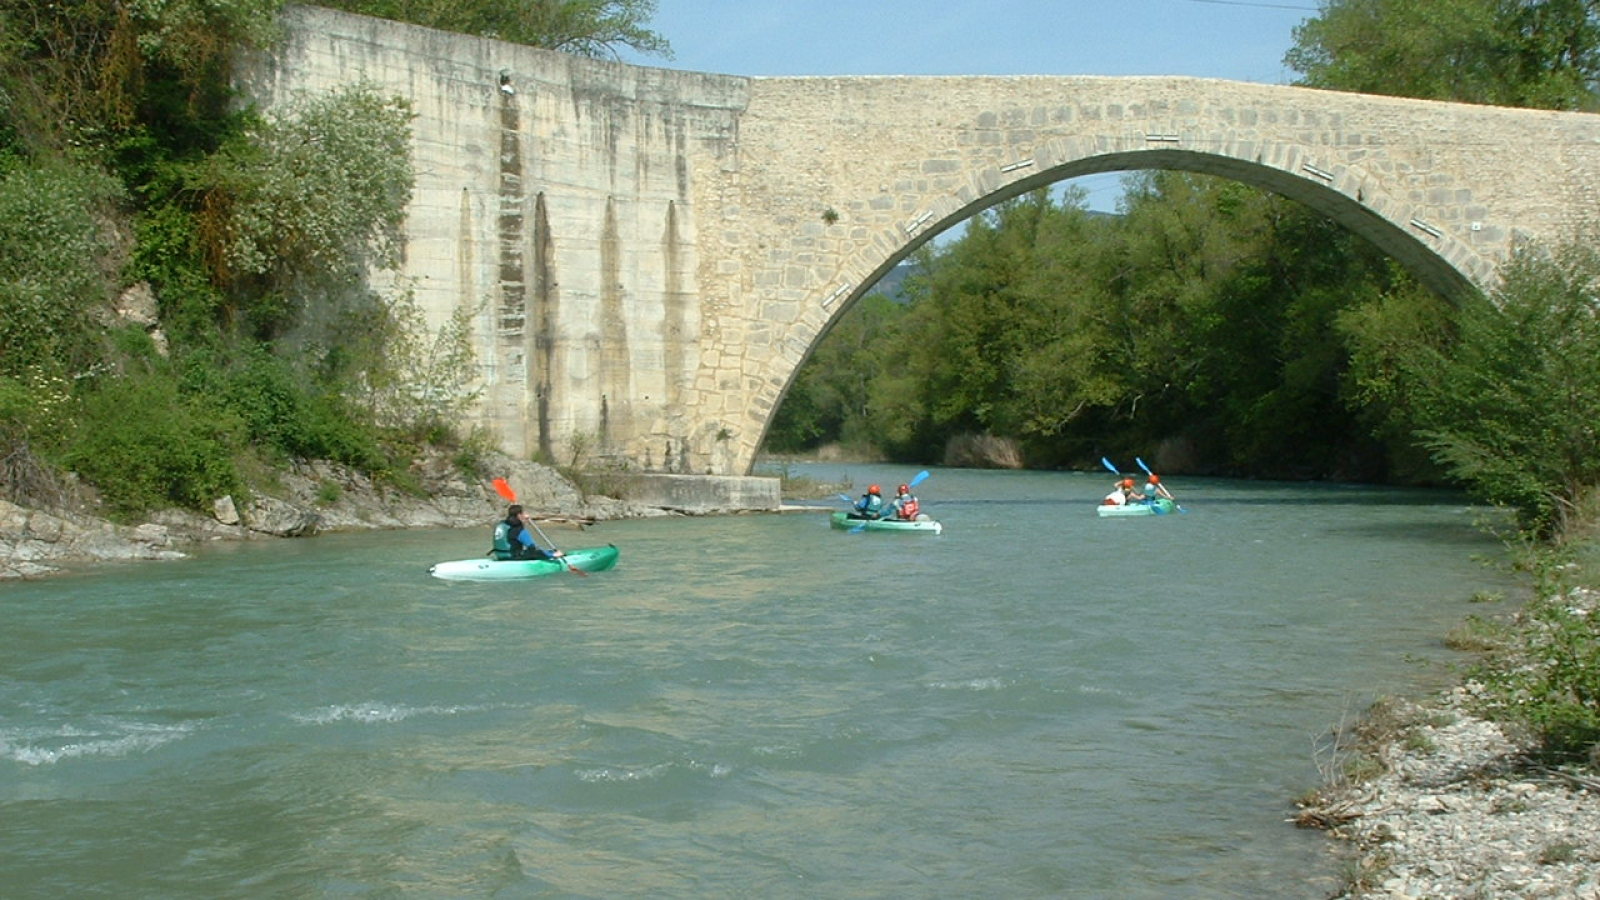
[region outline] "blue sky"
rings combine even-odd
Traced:
[[[1315,0],[660,0],[649,26],[672,44],[675,59],[624,54],[623,61],[645,65],[733,75],[1182,75],[1279,84],[1290,83],[1295,74],[1282,63],[1296,25],[1317,12]],[[1120,191],[1120,176],[1107,174],[1080,180],[1095,208],[1112,208]]]
[[[628,62],[735,75],[1011,75],[1188,75],[1285,84],[1293,75],[1281,62],[1292,41],[1292,27],[1317,12],[1314,0],[679,0],[659,0],[650,26],[673,45],[675,60],[627,55]]]

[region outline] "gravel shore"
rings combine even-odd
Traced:
[[[1530,751],[1496,724],[1470,714],[1476,688],[1471,684],[1453,689],[1425,707],[1401,701],[1382,713],[1396,727],[1364,751],[1383,763],[1382,775],[1324,792],[1304,808],[1298,821],[1303,825],[1326,828],[1332,837],[1349,842],[1351,855],[1340,900],[1383,897],[1392,900],[1600,900],[1600,780],[1587,773],[1559,771],[1536,765]]]

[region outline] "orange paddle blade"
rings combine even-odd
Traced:
[[[495,478],[492,483],[497,493],[511,503],[517,502],[517,498],[515,493],[504,478]]]

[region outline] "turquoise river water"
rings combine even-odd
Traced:
[[[0,587],[0,893],[7,900],[298,898],[827,898],[837,900],[1096,898],[1323,898],[1337,882],[1332,841],[1289,824],[1293,799],[1318,782],[1317,737],[1380,695],[1420,690],[1455,676],[1442,638],[1484,590],[1512,593],[1506,577],[1479,561],[1499,554],[1459,496],[1429,492],[1172,478],[1185,513],[1145,519],[1098,520],[1092,507],[1110,486],[1110,474],[935,471],[917,493],[946,530],[941,536],[835,532],[821,512],[627,521],[549,533],[563,547],[614,542],[623,552],[614,571],[506,584],[445,583],[426,576],[429,562],[480,555],[489,530],[391,532],[211,546],[186,561],[101,566],[89,572]],[[914,474],[895,467],[809,465],[795,474],[893,486]],[[831,487],[816,504],[842,507]]]

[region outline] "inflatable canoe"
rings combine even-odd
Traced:
[[[1102,504],[1097,507],[1098,515],[1102,517],[1138,516],[1160,515],[1172,512],[1174,508],[1174,502],[1165,498],[1159,498],[1153,501],[1136,501],[1121,505]]]
[[[866,531],[884,531],[939,534],[942,530],[942,524],[922,513],[914,520],[886,519],[871,520],[851,518],[848,513],[840,511],[831,514],[831,528],[850,531],[859,528]]]
[[[559,560],[497,560],[485,557],[436,563],[427,570],[434,577],[449,580],[490,581],[522,579],[566,573],[570,575],[569,565],[585,572],[597,572],[613,568],[620,554],[616,546],[609,545],[572,550]]]

